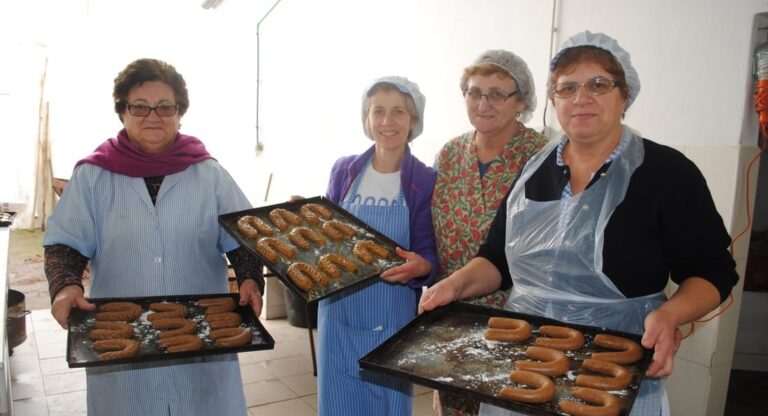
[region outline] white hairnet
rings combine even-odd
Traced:
[[[617,60],[623,68],[627,85],[629,89],[625,110],[629,108],[639,94],[640,88],[640,83],[638,73],[632,65],[630,60],[630,56],[628,52],[619,46],[618,41],[603,33],[592,33],[588,31],[584,31],[573,36],[564,42],[561,48],[553,58],[550,65],[550,79],[547,83],[551,83],[551,73],[554,69],[561,55],[568,49],[581,46],[593,46],[604,50],[612,54]]]
[[[488,50],[480,55],[474,62],[473,65],[487,64],[491,64],[499,67],[506,71],[515,81],[520,92],[520,96],[524,101],[526,105],[526,109],[522,112],[518,118],[522,122],[527,122],[531,117],[533,112],[536,108],[537,103],[534,82],[530,71],[525,61],[513,53],[505,50]]]
[[[362,99],[363,106],[362,111],[362,118],[364,130],[367,116],[366,109],[366,101],[368,100],[372,90],[377,86],[381,84],[387,84],[393,86],[403,93],[408,95],[413,99],[416,109],[418,119],[412,128],[408,137],[409,142],[421,134],[423,130],[424,122],[425,96],[421,93],[417,84],[404,77],[398,76],[386,76],[374,80],[364,91]],[[374,139],[370,135],[369,131],[364,131],[369,138]]]

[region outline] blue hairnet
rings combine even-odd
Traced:
[[[404,77],[398,76],[386,76],[374,80],[365,90],[363,94],[362,101],[363,105],[362,118],[364,129],[367,116],[365,106],[366,101],[369,97],[370,92],[377,86],[381,84],[387,84],[393,86],[403,93],[408,95],[413,99],[418,117],[418,119],[413,127],[412,127],[408,137],[409,142],[419,135],[423,130],[424,122],[425,96],[421,93],[417,84]],[[366,135],[370,134],[366,130]]]
[[[604,50],[612,54],[617,60],[623,68],[627,85],[629,89],[625,110],[629,108],[639,94],[640,88],[640,83],[638,74],[634,67],[632,66],[629,53],[620,46],[616,40],[603,33],[592,33],[588,31],[584,31],[573,36],[564,42],[560,49],[553,58],[550,65],[550,79],[548,83],[551,83],[551,73],[554,69],[561,55],[568,49],[581,46],[593,46]]]

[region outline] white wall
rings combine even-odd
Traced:
[[[39,55],[48,58],[47,96],[51,103],[50,121],[55,176],[68,177],[74,163],[121,127],[111,108],[111,82],[119,70],[136,57],[155,56],[173,63],[188,81],[192,106],[183,121],[182,131],[200,137],[242,185],[254,204],[263,204],[269,173],[274,174],[269,202],[283,201],[289,194],[324,194],[328,170],[337,156],[359,152],[371,144],[362,133],[359,111],[361,90],[371,78],[387,74],[402,74],[419,83],[427,98],[424,133],[413,144],[414,153],[429,164],[443,142],[469,128],[457,83],[462,69],[486,48],[510,49],[528,61],[538,87],[539,107],[529,125],[541,129],[553,1],[527,0],[434,0],[377,2],[346,0],[283,0],[261,26],[261,91],[260,136],[265,147],[261,155],[255,154],[256,23],[274,2],[227,0],[216,10],[205,10],[190,0],[30,0],[9,5],[16,18],[0,31],[6,47],[3,54],[16,70],[0,73],[23,82],[25,88],[9,97],[14,104],[12,131],[0,130],[3,141],[11,138],[23,154],[18,157],[20,185],[0,192],[30,199],[33,182],[25,176],[34,171],[38,92],[35,83],[42,66]],[[756,129],[748,118],[753,15],[767,10],[764,0],[745,0],[733,4],[724,0],[636,1],[581,0],[560,2],[554,44],[559,45],[566,37],[585,28],[612,34],[630,51],[644,86],[626,121],[649,137],[666,144],[734,145],[755,143]]]

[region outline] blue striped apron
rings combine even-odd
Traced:
[[[361,370],[357,360],[379,345],[416,316],[417,292],[406,285],[378,281],[364,288],[322,300],[319,305],[318,328],[318,352],[320,357],[318,367],[318,407],[320,416],[363,415],[369,416],[410,415],[412,411],[412,384],[381,373]],[[360,204],[358,190],[360,181],[366,170],[364,169],[352,185],[348,199],[342,202],[341,206],[372,227],[380,231],[405,249],[409,249],[409,212],[401,189],[398,199],[390,206]]]

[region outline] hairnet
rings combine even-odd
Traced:
[[[473,65],[487,64],[491,64],[499,67],[506,71],[515,81],[523,99],[526,105],[526,109],[522,112],[518,118],[522,122],[527,122],[531,117],[533,112],[536,108],[537,103],[534,82],[530,71],[525,61],[513,53],[505,50],[488,50],[482,54],[474,61]]]
[[[419,135],[423,130],[424,122],[425,96],[421,93],[417,84],[404,77],[398,76],[386,76],[374,80],[364,91],[362,99],[362,118],[364,130],[367,116],[366,109],[366,103],[372,90],[377,86],[381,84],[387,84],[393,86],[402,93],[410,96],[414,102],[418,118],[414,126],[412,127],[408,137],[409,142]],[[366,131],[366,135],[373,140],[368,131]]]
[[[640,83],[638,74],[634,67],[632,66],[629,53],[620,46],[616,40],[603,33],[592,33],[588,31],[584,31],[573,36],[563,43],[562,47],[553,58],[550,65],[550,82],[551,80],[551,73],[554,69],[561,55],[568,49],[581,46],[593,46],[604,50],[612,54],[617,60],[623,68],[627,85],[629,89],[625,110],[629,108],[639,94],[640,88]]]

